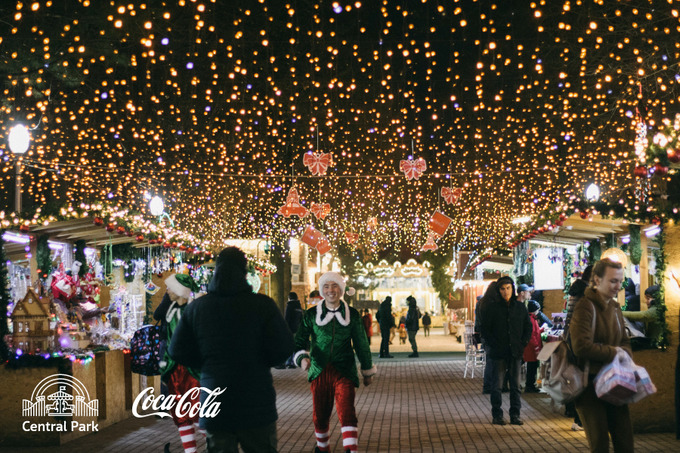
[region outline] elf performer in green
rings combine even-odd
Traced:
[[[364,385],[369,386],[376,372],[361,316],[358,311],[341,299],[345,291],[345,280],[338,272],[326,272],[319,280],[319,289],[323,300],[305,312],[299,329],[295,338],[297,352],[294,357],[294,362],[307,372],[313,398],[313,419],[317,444],[315,452],[329,452],[329,420],[333,409],[334,399],[341,427],[344,452],[354,452],[358,451],[358,422],[354,405],[355,395],[355,387],[359,387],[359,379],[355,359],[355,352],[360,362]]]
[[[173,274],[165,280],[167,292],[161,303],[154,312],[154,319],[166,321],[167,328],[167,344],[169,345],[173,334],[186,307],[193,299],[193,295],[199,290],[199,286],[191,276],[186,274]],[[169,394],[181,396],[195,388],[200,389],[200,371],[189,368],[174,361],[166,350],[160,364],[161,379],[167,385]],[[197,413],[193,418],[189,415],[178,417],[174,410],[170,413],[179,431],[185,453],[195,453],[197,449],[194,424],[198,425],[199,417]],[[200,401],[200,391],[196,390],[186,398],[193,405],[198,405]],[[169,452],[169,442],[165,447],[165,451]]]

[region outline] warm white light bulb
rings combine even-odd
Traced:
[[[164,205],[163,201],[160,197],[156,196],[155,196],[150,200],[149,205],[149,207],[151,214],[155,216],[159,216],[163,214],[164,210]]]
[[[600,196],[600,191],[599,187],[595,184],[593,182],[586,190],[586,198],[590,201],[598,201]]]
[[[30,135],[29,130],[24,126],[20,124],[13,126],[10,130],[8,140],[10,149],[13,153],[18,154],[24,154],[28,150],[30,139]]]

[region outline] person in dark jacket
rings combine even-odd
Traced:
[[[265,295],[253,293],[246,279],[248,262],[244,253],[236,247],[227,247],[217,256],[214,275],[208,287],[208,294],[193,301],[186,309],[174,333],[169,348],[170,355],[179,363],[201,370],[200,386],[212,391],[210,395],[219,406],[219,413],[208,413],[201,417],[200,426],[207,431],[207,444],[209,453],[237,451],[239,443],[244,451],[261,452],[277,451],[276,421],[278,417],[276,406],[276,395],[270,368],[286,359],[295,350],[293,337],[274,301]],[[208,393],[204,390],[201,394],[201,404],[205,403]]]
[[[423,329],[424,331],[424,336],[426,337],[430,335],[430,327],[432,323],[431,318],[428,312],[425,312],[425,313],[422,318]]]
[[[419,357],[416,340],[416,335],[419,328],[419,322],[421,315],[417,306],[417,301],[413,296],[409,296],[407,300],[409,308],[407,312],[405,325],[408,333],[408,338],[413,352],[407,357]]]
[[[481,335],[481,314],[485,305],[496,295],[496,281],[490,283],[483,295],[478,296],[478,300],[475,309],[475,321],[474,326],[475,334],[482,339],[481,340],[485,353],[485,363],[483,379],[483,394],[490,394],[492,385],[493,375],[493,362],[489,356],[489,349],[486,347],[484,339]]]
[[[297,295],[295,292],[290,292],[288,298],[284,314],[284,318],[292,334],[295,335],[300,325],[302,319],[303,313],[302,307]],[[293,361],[293,354],[286,360],[285,364],[274,366],[278,369],[283,369],[287,368],[292,369],[297,368]]]
[[[523,422],[520,417],[521,401],[521,392],[519,384],[521,361],[524,350],[530,339],[532,332],[532,325],[525,305],[517,300],[514,283],[512,279],[506,276],[497,280],[496,298],[483,306],[481,324],[481,331],[490,359],[493,363],[494,370],[490,400],[492,407],[493,424],[502,425],[507,424],[503,418],[501,386],[506,369],[510,372],[510,413],[511,424],[522,426]]]
[[[379,358],[392,358],[395,357],[389,354],[389,349],[391,329],[395,326],[395,321],[392,312],[392,298],[388,295],[381,304],[377,313],[376,318],[380,326],[381,338],[381,342]]]

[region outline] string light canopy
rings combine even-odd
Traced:
[[[407,250],[417,254],[428,237],[428,220],[438,208],[453,221],[437,243],[440,249],[488,250],[505,245],[513,233],[513,218],[538,215],[581,191],[587,182],[610,188],[634,185],[635,137],[678,110],[679,9],[668,0],[612,1],[539,0],[531,2],[452,0],[411,2],[303,1],[189,0],[121,3],[84,0],[2,1],[0,41],[2,92],[0,135],[20,121],[32,129],[32,146],[24,157],[25,196],[31,205],[104,200],[123,209],[146,210],[143,194],[149,188],[171,205],[178,227],[219,246],[225,238],[268,237],[276,244],[301,235],[306,225],[313,224],[336,247],[355,235],[351,247],[370,254]],[[277,215],[291,188],[296,187],[302,206],[327,202],[331,209],[324,218]],[[0,180],[9,188],[14,158],[0,139]],[[302,159],[307,154],[331,154],[325,173],[310,174]],[[419,178],[407,179],[400,169],[400,161],[426,163]],[[441,203],[441,188],[462,189],[454,204]],[[676,170],[656,175],[652,185],[663,185]],[[9,208],[12,196],[2,191],[0,205]]]

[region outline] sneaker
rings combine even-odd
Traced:
[[[583,431],[584,429],[583,427],[576,423],[573,423],[571,427],[571,430],[574,431]]]
[[[419,357],[419,354],[417,352],[413,352],[413,353],[408,355],[408,357],[412,358]]]
[[[519,416],[515,416],[517,417],[511,417],[511,422],[509,422],[513,425],[523,425],[524,423]]]
[[[492,421],[492,424],[499,425],[506,425],[506,421],[501,417],[494,417]]]

